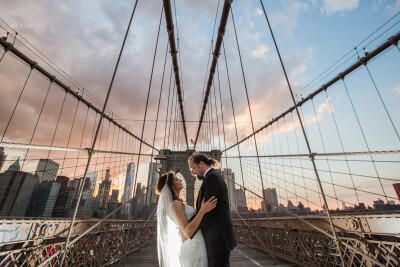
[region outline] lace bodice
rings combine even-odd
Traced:
[[[199,230],[192,239],[188,239],[183,242],[180,252],[180,259],[182,267],[207,267],[208,265],[206,246],[201,230]],[[188,205],[184,204],[185,214],[188,220],[192,218],[197,212],[194,208]]]
[[[184,204],[185,210],[185,214],[188,220],[192,218],[196,213],[196,209],[195,209],[192,207],[186,204]]]

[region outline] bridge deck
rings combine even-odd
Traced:
[[[297,266],[295,265],[282,262],[278,262],[275,266],[272,257],[263,253],[253,249],[246,245],[242,244],[238,244],[238,245],[232,253],[230,259],[231,267],[248,267],[259,266],[257,267],[266,266],[282,267],[285,266]],[[157,251],[155,242],[150,245],[143,248],[138,252],[132,254],[127,257],[125,261],[125,266],[135,266],[154,267],[158,266]],[[122,263],[112,265],[115,266],[122,266]]]

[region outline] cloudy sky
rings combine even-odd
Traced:
[[[32,53],[24,48],[19,42],[34,46],[57,66],[54,70],[38,59],[39,63],[74,89],[85,88],[85,97],[93,96],[98,100],[90,99],[93,104],[104,101],[135,1],[116,0],[60,1],[40,1],[2,0],[0,15],[2,36],[7,30],[14,34],[6,24],[19,33],[16,45],[34,58]],[[400,0],[307,0],[303,1],[265,0],[264,3],[292,86],[297,97],[304,97],[357,60],[356,49],[363,57],[363,49],[372,50],[399,30],[398,15],[381,29],[380,27],[400,11]],[[259,1],[249,1],[235,0],[232,5],[253,116],[256,128],[264,124],[290,106],[290,96],[268,28]],[[162,1],[142,0],[138,4],[111,94],[108,107],[113,116],[139,136],[141,132],[162,6]],[[180,66],[182,74],[185,113],[189,140],[195,138],[202,99],[212,40],[215,42],[223,0],[177,0],[172,2],[174,12],[175,35],[179,37]],[[252,132],[240,64],[231,17],[229,17],[224,40],[240,139]],[[163,16],[152,82],[144,137],[151,144],[153,135],[163,73],[167,42],[165,20]],[[167,56],[160,110],[161,117],[155,145],[162,148],[168,101],[168,87],[172,60]],[[381,82],[393,96],[387,98],[388,109],[398,127],[400,113],[397,100],[400,94],[400,83],[398,79],[385,79]],[[225,122],[233,121],[225,64],[221,56],[219,62],[224,118]],[[7,90],[20,88],[29,70],[22,71],[17,84],[4,77],[7,70],[3,70],[4,84],[9,84],[0,93],[2,103],[8,103],[14,95]],[[311,124],[329,112],[327,100],[322,98],[316,105],[320,117],[303,115]],[[3,104],[0,108],[2,112],[1,127],[5,128],[10,108]],[[231,144],[235,142],[234,125],[227,123],[227,140]],[[376,76],[393,68],[398,61],[393,59],[384,68],[376,67]],[[61,96],[54,96],[53,109],[60,106]],[[16,137],[25,134],[11,129],[9,136]],[[345,55],[343,59],[326,73],[323,72]],[[216,139],[214,144],[204,144],[205,148],[218,147]],[[356,147],[348,148],[349,152],[366,149]],[[391,141],[386,141],[390,144],[380,143],[384,148],[390,147]],[[70,78],[64,79],[57,67]],[[332,100],[341,98],[340,94],[331,96]],[[364,40],[379,27],[378,32]],[[32,111],[39,109],[32,104]],[[40,87],[46,87],[46,83],[42,82]],[[37,95],[32,93],[32,100]]]
[[[82,86],[103,103],[134,3],[134,1],[65,1],[61,3],[54,1],[2,1],[1,18]],[[310,0],[306,1],[265,1],[265,5],[293,87],[297,92],[399,11],[400,2],[392,0],[357,1]],[[258,1],[234,1],[232,6],[236,21],[239,40],[251,103],[256,121],[266,121],[266,117],[282,104],[290,99],[270,36],[265,19]],[[144,106],[147,94],[158,26],[162,6],[161,1],[139,1],[139,2],[108,106],[121,119],[143,120]],[[198,120],[208,60],[218,0],[201,1],[177,0],[176,4],[180,51],[186,120]],[[225,41],[229,62],[236,112],[239,118],[247,116],[246,103],[243,98],[243,84],[231,20],[229,19]],[[165,23],[163,19],[150,99],[150,109],[147,119],[155,119],[167,39]],[[198,123],[188,123],[189,138],[193,138]],[[166,111],[167,90],[164,90],[162,105]],[[139,133],[141,122],[132,125]],[[228,122],[232,116],[227,110],[225,117]],[[223,103],[229,104],[228,93]],[[168,58],[166,75],[170,69]],[[218,13],[216,28],[220,18]]]

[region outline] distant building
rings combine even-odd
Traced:
[[[101,218],[102,216],[102,212],[100,211],[100,207],[102,202],[102,198],[97,197],[92,199],[90,208],[92,212],[92,216],[95,218]]]
[[[377,201],[373,201],[373,206],[375,210],[387,211],[388,210],[400,210],[400,205],[396,205],[394,202],[389,200],[385,205],[384,201],[378,198],[378,200]]]
[[[92,193],[92,196],[95,192],[97,182],[98,174],[100,173],[96,172],[88,172],[86,177],[90,179],[91,181],[91,185],[90,189]]]
[[[68,187],[72,189],[73,189],[74,194],[74,198],[75,200],[78,196],[78,193],[81,179],[80,178],[76,178],[74,179],[69,181]]]
[[[292,200],[288,200],[288,207],[287,207],[289,211],[297,210],[296,209],[296,208],[291,201]]]
[[[52,217],[53,208],[54,208],[59,190],[60,184],[53,181],[44,181],[44,182],[36,184],[30,199],[29,205],[25,213],[25,217]]]
[[[263,190],[265,191],[263,192],[265,200],[271,202],[276,205],[278,205],[278,200],[276,188],[268,188]],[[266,206],[265,203],[262,207],[262,209],[267,211],[270,212],[276,212],[278,208],[270,204],[266,203]],[[261,202],[264,203],[264,201]]]
[[[64,176],[57,176],[56,180],[55,182],[59,184],[60,184],[60,186],[56,201],[53,209],[52,216],[52,217],[65,218],[69,217],[71,208],[72,208],[72,204],[75,196],[75,188],[68,187],[69,182],[70,180],[68,177]]]
[[[392,184],[393,187],[399,201],[400,201],[400,183],[399,183]]]
[[[111,200],[115,201],[118,201],[119,191],[120,190],[113,189],[111,193],[110,202]]]
[[[34,189],[38,181],[37,175],[33,175],[30,173],[19,171],[19,160],[15,161],[6,172],[0,174],[0,216],[4,216],[23,217],[28,207],[31,196]]]
[[[247,204],[246,201],[245,190],[244,190],[240,188],[235,190],[235,195],[237,202],[237,211],[240,212],[247,212],[248,210]]]
[[[0,147],[0,172],[6,160],[6,157],[8,156],[5,155],[4,148],[2,147]]]
[[[365,210],[366,208],[365,204],[361,202],[360,201],[359,205],[354,204],[354,209],[357,210]]]
[[[141,183],[137,183],[137,185],[134,198],[133,201],[133,211],[132,218],[135,219],[139,219],[142,211],[145,204],[145,188]]]
[[[109,198],[109,194],[111,186],[110,173],[110,169],[107,169],[106,171],[105,178],[99,186],[98,197],[103,200],[102,201],[100,207],[102,209],[106,209]]]
[[[155,162],[150,162],[149,165],[149,173],[147,186],[146,199],[146,205],[149,205],[157,203],[156,187],[158,179],[157,167],[157,163]]]
[[[224,168],[221,173],[224,180],[227,185],[228,190],[228,194],[230,207],[231,209],[237,211],[237,204],[235,190],[236,189],[235,184],[235,175],[233,171],[232,173],[232,170],[228,168]]]
[[[121,206],[121,203],[120,203],[116,200],[114,198],[110,198],[110,199],[107,205],[107,210],[105,215],[107,215],[111,213],[117,209],[117,208]],[[109,217],[109,219],[120,219],[121,213],[121,211],[119,210],[114,213],[114,214]]]
[[[21,170],[20,163],[19,164],[20,157],[18,157],[18,158],[13,164],[9,166],[8,171],[19,171]]]
[[[59,164],[52,160],[48,159],[40,159],[37,166],[35,173],[39,178],[39,182],[50,181],[55,181],[57,174],[59,166]]]
[[[383,208],[381,207],[385,205],[384,201],[378,198],[378,200],[374,201],[373,200],[373,205],[374,209],[379,209],[377,210],[381,209],[380,210]]]
[[[84,186],[80,203],[79,208],[79,209],[84,210],[90,210],[91,208],[91,203],[96,185],[98,174],[98,172],[89,172],[86,177]],[[78,189],[76,193],[76,198],[78,198]],[[82,178],[79,180],[82,180],[83,176]]]
[[[124,189],[122,197],[122,203],[125,203],[129,201],[132,197],[134,187],[135,167],[135,163],[130,163],[127,165],[127,169],[125,182]],[[127,216],[127,215],[129,212],[131,205],[131,203],[127,203],[123,209],[122,213]]]

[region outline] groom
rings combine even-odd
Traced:
[[[207,250],[208,260],[208,264],[210,267],[219,266],[230,266],[229,260],[230,256],[230,251],[233,250],[236,245],[232,222],[230,214],[228,195],[228,190],[225,182],[219,172],[215,171],[212,166],[217,167],[220,163],[214,159],[210,158],[203,154],[195,152],[191,156],[188,161],[190,170],[198,179],[203,180],[197,199],[196,205],[196,209],[200,210],[202,200],[207,201],[210,197],[215,196],[217,200],[217,205],[215,209],[205,214],[199,226],[205,239]]]

